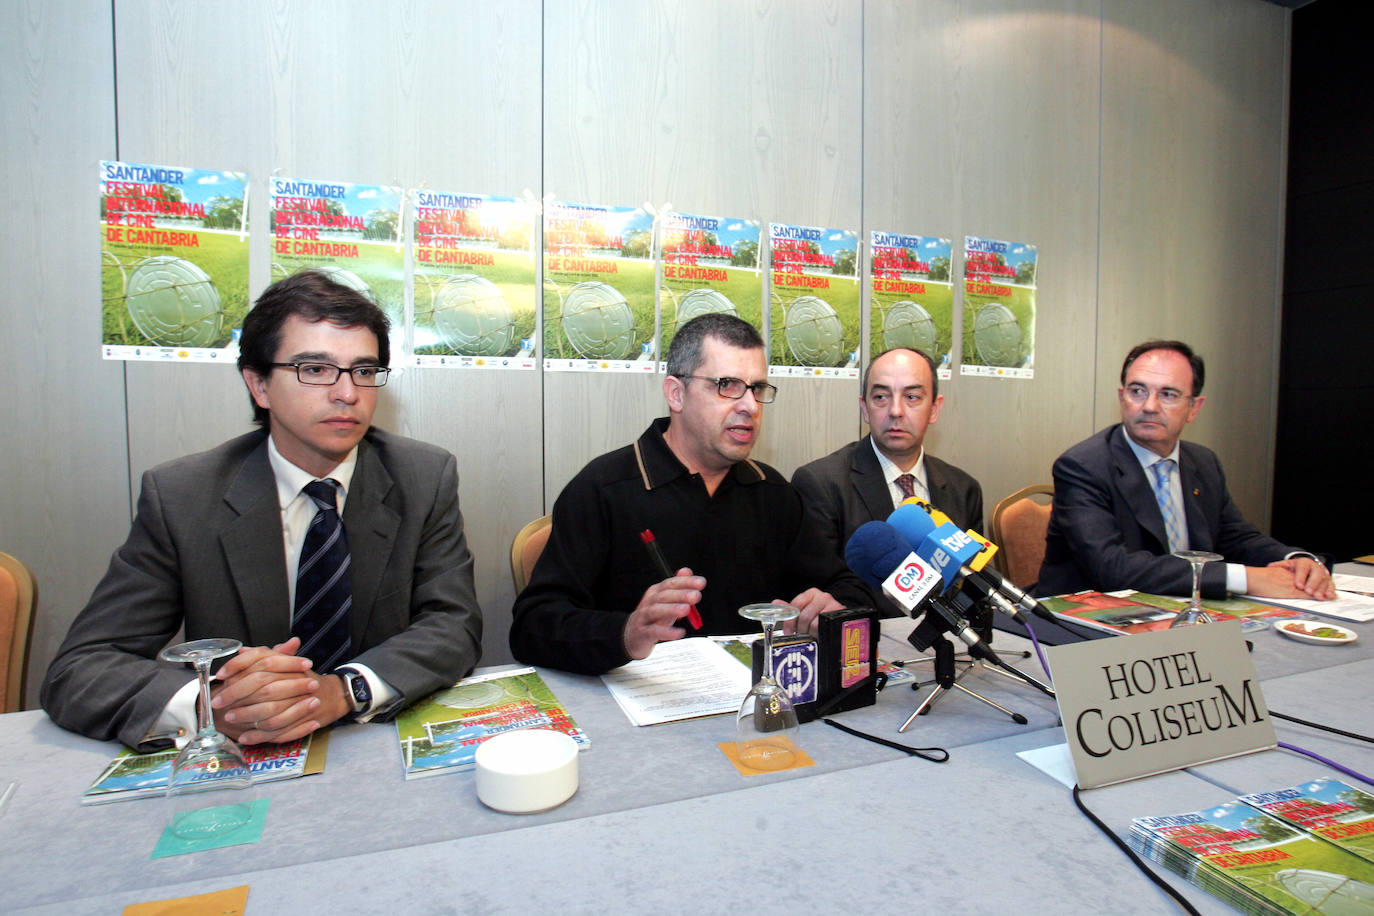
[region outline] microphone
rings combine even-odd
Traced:
[[[1024,625],[1028,621],[1023,611],[1028,611],[1057,625],[1061,622],[1032,597],[994,569],[984,566],[997,550],[997,546],[970,528],[965,534],[984,546],[982,551],[961,571],[980,593],[997,592],[1002,599],[1001,604],[994,599],[997,608]],[[889,517],[888,521],[911,539],[912,535],[945,522],[952,524],[944,513],[919,497],[912,497],[903,501]]]
[[[970,568],[969,564],[982,549],[981,543],[949,522],[937,525],[933,516],[916,505],[903,503],[889,517],[889,523],[915,546],[918,555],[929,560],[940,568],[948,586],[952,588],[956,581],[965,588],[974,590],[980,598],[988,600],[995,608],[1023,625],[1028,622],[1025,613],[1002,594],[994,581],[982,573]]]
[[[938,566],[912,551],[910,543],[897,527],[885,522],[871,521],[859,526],[845,546],[845,560],[850,569],[871,586],[877,588],[915,619],[925,607],[931,610],[909,638],[917,648],[927,649],[941,629],[948,629],[968,647],[971,656],[987,661],[1044,691],[1048,688],[1006,663],[969,624],[961,609],[973,607],[973,601],[966,595],[957,592],[949,598],[939,595],[943,579]],[[944,556],[944,567],[956,570],[978,549],[975,543],[951,524],[946,526],[954,532],[933,537],[938,550],[952,549],[954,553]],[[956,548],[955,534],[967,542]],[[932,614],[940,619],[939,625],[931,620]]]
[[[858,527],[845,546],[845,561],[849,568],[871,586],[879,590],[909,616],[916,617],[923,603],[934,593],[940,590],[941,576],[935,568],[916,554],[907,540],[896,528],[886,522],[870,521]]]

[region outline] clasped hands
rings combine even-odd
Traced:
[[[676,575],[649,587],[626,622],[623,634],[624,648],[631,659],[647,658],[657,643],[679,639],[686,635],[686,630],[675,623],[688,615],[689,607],[699,602],[707,580],[684,567],[678,570]],[[822,612],[843,607],[830,594],[813,587],[808,589],[789,601],[774,598],[774,603],[787,603],[802,611],[799,617],[784,623],[783,632],[789,634],[796,632],[815,632],[817,616]]]
[[[1320,600],[1328,600],[1336,598],[1336,592],[1330,572],[1320,563],[1307,556],[1296,556],[1271,563],[1264,567],[1246,567],[1247,592],[1261,597],[1282,598],[1310,598]]]
[[[274,647],[245,647],[221,667],[212,688],[212,710],[217,728],[240,744],[281,743],[297,740],[343,717],[352,708],[344,696],[342,680],[334,675],[320,675],[311,670],[312,660],[295,654],[300,648],[300,638],[294,637]]]

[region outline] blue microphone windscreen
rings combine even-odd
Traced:
[[[871,586],[880,589],[882,583],[912,551],[902,534],[891,525],[881,521],[870,521],[858,527],[845,546],[845,560],[849,568]]]
[[[888,523],[898,531],[905,538],[912,549],[917,548],[936,527],[934,520],[931,515],[917,505],[908,503],[898,506],[888,518]]]

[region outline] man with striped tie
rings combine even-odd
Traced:
[[[1209,448],[1179,440],[1185,426],[1196,418],[1203,405],[1204,362],[1186,343],[1170,340],[1151,340],[1134,347],[1124,360],[1118,396],[1123,423],[1106,428],[1063,454],[1053,466],[1055,493],[1045,555],[1036,591],[1047,596],[1085,589],[1133,589],[1153,593],[1184,595],[1191,593],[1190,563],[1170,554],[1183,548],[1220,553],[1227,563],[1210,563],[1203,569],[1202,590],[1205,597],[1224,597],[1228,592],[1273,597],[1334,598],[1330,572],[1312,555],[1289,547],[1263,534],[1244,519],[1230,497],[1219,460]]]
[[[481,621],[458,501],[455,458],[441,449],[371,428],[372,415],[389,371],[388,319],[370,298],[309,270],[267,288],[243,323],[239,363],[260,429],[203,452],[146,471],[132,531],[72,628],[45,678],[40,699],[55,722],[76,731],[146,749],[195,730],[196,679],[186,669],[155,660],[158,651],[184,626],[186,639],[230,637],[246,646],[218,670],[212,704],[217,727],[243,744],[290,741],[343,718],[382,719],[473,670],[481,648]]]

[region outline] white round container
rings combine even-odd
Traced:
[[[496,736],[481,744],[476,752],[476,789],[479,800],[497,811],[516,814],[535,813],[551,809],[565,802],[576,792],[578,785],[578,748],[573,739],[564,733],[546,729],[521,729]]]

